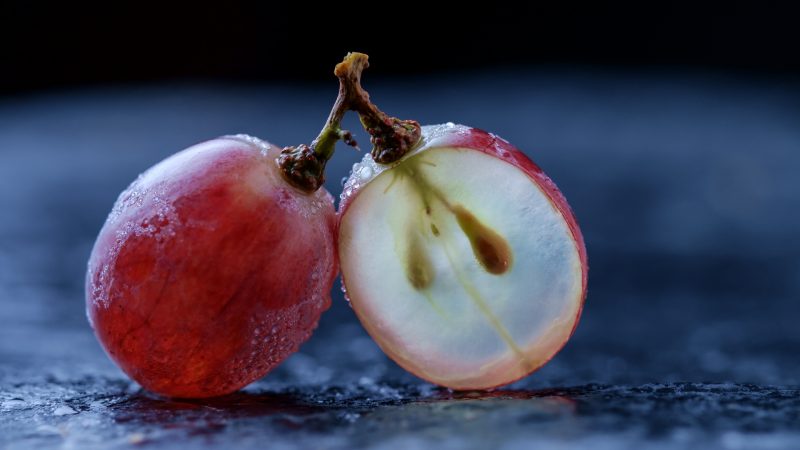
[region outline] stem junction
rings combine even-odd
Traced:
[[[379,163],[390,164],[397,161],[410,151],[421,137],[421,128],[418,122],[411,120],[402,120],[386,115],[370,102],[369,95],[360,84],[361,74],[368,65],[368,55],[351,51],[335,68],[334,73],[339,79],[339,92],[325,125],[316,139],[309,145],[304,144],[283,148],[277,162],[283,175],[291,184],[307,192],[313,192],[323,185],[325,164],[333,155],[336,142],[341,139],[347,144],[357,148],[357,144],[349,131],[341,129],[341,121],[348,110],[356,111],[359,115],[362,124],[370,136],[370,140],[373,146],[371,153],[374,160]]]

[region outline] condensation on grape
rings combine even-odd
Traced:
[[[299,215],[305,219],[315,220],[319,215],[321,209],[332,207],[333,203],[333,198],[327,191],[322,189],[310,195],[297,193],[292,187],[287,186],[284,188],[279,188],[277,202],[282,209],[287,212]]]
[[[373,159],[370,153],[366,153],[360,162],[354,164],[348,177],[343,186],[343,190],[340,196],[340,201],[345,201],[354,195],[360,188],[360,187],[379,175],[384,171],[390,169],[392,165],[377,164]],[[431,146],[435,146],[439,140],[455,133],[465,135],[469,134],[472,131],[470,127],[449,122],[445,124],[422,126],[422,137],[420,141],[404,158],[408,158],[422,150]]]
[[[129,187],[121,193],[114,205],[106,221],[105,227],[112,226],[116,227],[114,242],[108,249],[108,257],[102,259],[107,262],[100,268],[97,277],[88,279],[88,288],[91,293],[91,298],[95,306],[108,308],[112,302],[111,293],[109,287],[113,282],[110,264],[114,263],[126,242],[132,237],[148,237],[154,239],[158,244],[162,245],[177,236],[176,227],[181,225],[175,206],[168,200],[163,186],[159,189],[146,189],[142,187],[143,175],[139,175]],[[155,212],[143,218],[135,213],[141,210],[146,206]]]
[[[422,127],[423,144],[422,142],[421,146],[426,146],[426,147],[438,145],[438,140],[445,138],[454,134],[467,135],[471,132],[472,128],[462,125],[449,122],[448,123],[435,125],[427,125]]]
[[[361,161],[354,164],[348,177],[344,184],[342,193],[340,196],[340,200],[344,201],[353,195],[364,184],[388,168],[386,166],[377,164],[372,158],[370,154],[365,154]]]
[[[263,373],[274,368],[279,363],[298,350],[301,344],[310,338],[312,332],[316,327],[318,318],[324,310],[330,306],[330,294],[320,294],[319,283],[325,284],[325,274],[332,272],[332,267],[328,266],[317,269],[309,274],[309,282],[300,302],[278,310],[267,311],[249,319],[250,327],[254,330],[252,344],[255,349],[245,355],[239,357],[237,367],[232,368],[229,376],[233,378],[240,377],[244,380],[250,373]],[[241,368],[245,366],[246,370],[242,373]],[[310,317],[313,323],[308,322]]]
[[[499,136],[495,134],[490,132],[489,135],[493,138],[492,146],[495,151],[499,155],[504,158],[509,159],[516,163],[516,159],[513,153],[508,150],[508,146],[511,146],[510,142]]]
[[[268,153],[271,147],[271,144],[258,138],[257,137],[242,133],[239,134],[227,135],[222,136],[222,138],[232,139],[237,140],[254,145],[259,149],[262,155],[267,156]]]

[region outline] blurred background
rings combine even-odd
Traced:
[[[453,121],[495,132],[523,150],[549,173],[570,201],[585,234],[590,262],[589,293],[581,324],[567,347],[540,372],[514,385],[522,389],[602,383],[652,383],[684,380],[782,385],[800,385],[800,302],[800,183],[800,35],[797,11],[773,2],[722,5],[629,3],[610,7],[544,2],[516,5],[495,2],[477,7],[398,4],[381,14],[374,5],[228,2],[184,7],[144,2],[129,6],[78,7],[71,2],[49,5],[5,0],[0,11],[0,383],[103,376],[116,381],[125,378],[103,355],[83,316],[83,278],[90,247],[117,195],[143,170],[182,148],[218,135],[245,132],[284,146],[311,141],[324,121],[338,89],[331,68],[351,49],[371,54],[365,85],[378,105],[390,114],[431,124]],[[421,384],[385,359],[361,329],[337,288],[330,309],[311,341],[264,382],[273,387],[396,382],[410,387]],[[329,167],[327,188],[336,196],[341,191],[340,180],[361,155],[342,145]],[[367,138],[352,117],[347,125],[363,143]]]

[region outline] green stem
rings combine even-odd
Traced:
[[[285,179],[298,188],[310,193],[315,191],[324,184],[324,171],[327,161],[333,156],[336,144],[340,139],[350,146],[357,147],[356,142],[349,131],[341,129],[341,122],[345,114],[349,110],[350,85],[344,82],[342,76],[335,72],[340,81],[339,93],[326,122],[316,139],[309,145],[304,144],[294,147],[284,147],[276,161]],[[359,66],[354,66],[353,70],[360,70]]]

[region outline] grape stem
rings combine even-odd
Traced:
[[[350,146],[357,147],[356,142],[349,131],[341,129],[341,122],[348,109],[357,112],[364,127],[370,135],[370,140],[373,145],[371,153],[374,160],[379,163],[390,164],[400,159],[419,142],[421,135],[421,128],[418,122],[411,120],[401,120],[387,115],[370,102],[369,95],[361,86],[361,73],[369,66],[367,54],[351,52],[335,68],[334,73],[339,79],[339,92],[325,125],[316,139],[309,145],[302,144],[296,147],[285,147],[276,160],[285,178],[293,185],[307,192],[313,192],[323,185],[325,164],[333,156],[336,142],[341,139]]]

